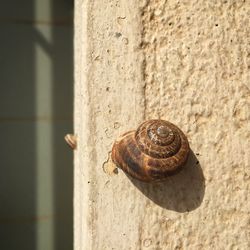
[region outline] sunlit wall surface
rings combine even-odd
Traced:
[[[17,249],[32,250],[44,250],[65,249],[69,250],[73,248],[72,203],[73,182],[72,153],[62,140],[66,133],[72,131],[72,124],[73,60],[72,52],[73,28],[72,24],[73,0],[14,0],[12,1],[2,1],[0,11],[0,35],[1,39],[0,48],[0,130],[1,134],[0,151],[0,249],[7,250]]]

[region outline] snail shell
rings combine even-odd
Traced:
[[[190,151],[188,140],[182,131],[176,125],[164,120],[148,120],[141,124],[136,131],[129,131],[116,140],[113,146],[111,157],[113,162],[126,173],[131,176],[142,181],[148,182],[152,181],[165,179],[165,178],[178,172],[186,162]]]
[[[71,149],[76,149],[77,145],[77,136],[73,134],[67,134],[64,138],[69,147],[73,148]]]

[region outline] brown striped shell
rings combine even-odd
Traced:
[[[113,146],[111,156],[114,163],[126,173],[131,176],[142,181],[148,182],[156,180],[161,180],[177,172],[186,163],[190,149],[188,141],[183,132],[175,125],[165,120],[148,120],[141,124],[137,130],[128,132],[124,134],[119,138],[116,141]]]

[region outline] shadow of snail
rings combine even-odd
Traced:
[[[193,210],[199,206],[203,200],[205,189],[205,181],[201,167],[194,153],[190,148],[186,137],[182,131],[172,123],[162,120],[150,120],[141,124],[137,130],[128,132],[117,139],[113,146],[111,157],[114,163],[125,172],[133,184],[146,196],[156,204],[164,208],[180,212],[185,212]]]

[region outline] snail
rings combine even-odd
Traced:
[[[132,177],[141,181],[148,182],[162,180],[166,179],[167,177],[176,173],[186,164],[190,150],[188,140],[182,131],[176,125],[164,120],[148,120],[141,124],[136,131],[129,131],[119,137],[113,145],[111,155],[112,160],[118,168],[120,168],[127,174]]]
[[[77,136],[73,134],[66,134],[64,138],[69,147],[71,147],[73,150],[76,149],[77,145]]]

